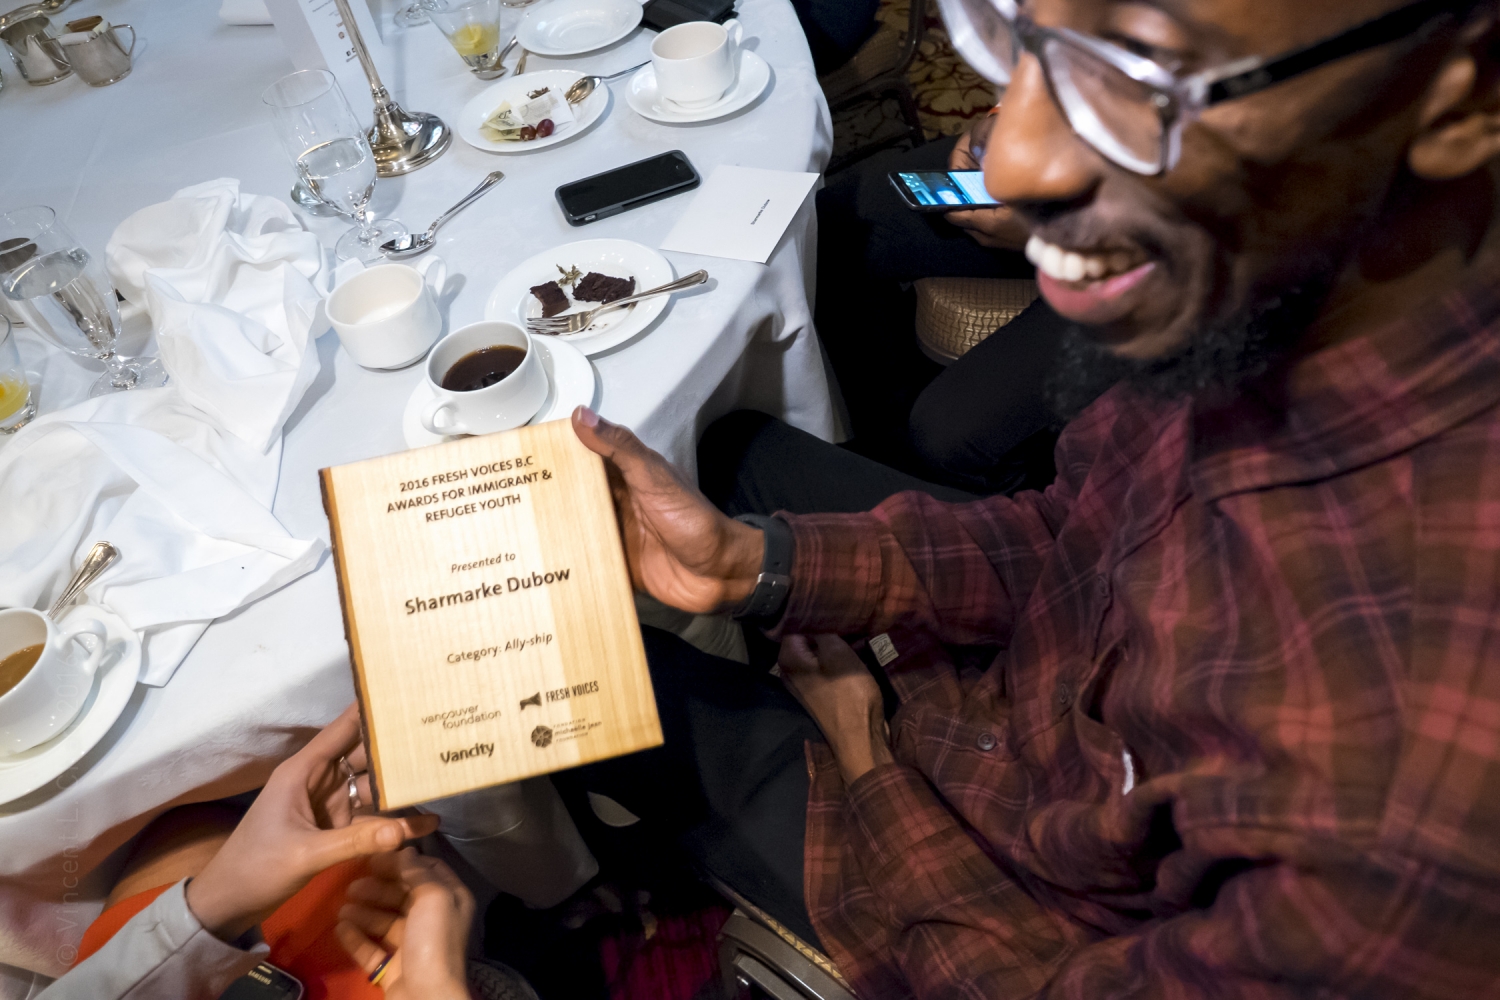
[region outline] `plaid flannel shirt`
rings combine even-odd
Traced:
[[[826,746],[810,745],[805,887],[810,914],[826,948],[862,997],[980,998],[1241,997],[1471,997],[1500,995],[1500,373],[1500,275],[1493,274],[1392,324],[1307,357],[1272,391],[1248,392],[1217,413],[1143,399],[1118,386],[1072,423],[1057,446],[1058,480],[1045,491],[952,506],[905,493],[862,515],[788,516],[797,540],[794,585],[779,633],[889,634],[898,657],[886,667],[902,700],[891,727],[894,759],[845,788]]]

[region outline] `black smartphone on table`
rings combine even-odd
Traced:
[[[917,170],[890,172],[889,179],[908,208],[921,212],[941,212],[998,206],[1002,203],[990,196],[984,186],[982,170],[958,171]]]
[[[734,0],[647,0],[642,9],[642,24],[648,29],[661,31],[685,22],[704,20],[722,23],[733,15]]]
[[[568,222],[577,227],[698,187],[700,177],[684,153],[675,150],[563,185],[556,190],[556,197]]]

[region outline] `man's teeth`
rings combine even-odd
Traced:
[[[1026,256],[1039,270],[1055,280],[1077,282],[1085,280],[1097,280],[1125,272],[1132,267],[1131,255],[1121,252],[1102,254],[1083,254],[1048,243],[1034,234],[1029,240],[1025,249]]]

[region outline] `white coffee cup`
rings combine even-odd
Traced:
[[[686,109],[705,107],[717,101],[734,86],[737,76],[742,28],[737,19],[731,19],[722,25],[707,21],[686,22],[662,31],[652,42],[651,52],[658,93],[669,102]]]
[[[15,754],[39,745],[63,730],[76,717],[92,687],[93,679],[107,646],[106,625],[94,618],[64,630],[40,612],[25,607],[0,611],[0,660],[30,646],[43,645],[39,658],[17,684],[0,697],[0,754]]]
[[[360,366],[376,370],[394,370],[406,367],[421,359],[441,334],[442,320],[435,295],[446,279],[446,264],[438,256],[427,256],[415,267],[400,263],[387,263],[370,267],[340,283],[330,294],[325,305],[327,316],[348,353]]]
[[[443,338],[433,349],[426,363],[426,379],[436,398],[425,407],[421,417],[424,427],[435,435],[485,434],[521,426],[537,414],[548,395],[548,377],[528,334],[515,324],[498,321],[484,321],[465,326]],[[519,366],[498,382],[478,390],[454,391],[442,388],[443,378],[455,364],[467,355],[485,348],[502,346],[523,348],[526,353]]]

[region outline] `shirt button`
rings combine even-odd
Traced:
[[[1055,695],[1057,703],[1059,707],[1067,707],[1071,700],[1072,696],[1071,686],[1068,683],[1064,682],[1059,684]]]
[[[983,732],[977,738],[976,743],[979,749],[986,752],[992,751],[997,746],[998,741],[995,735],[989,732]]]
[[[1096,589],[1097,593],[1100,598],[1108,598],[1110,591],[1110,584],[1107,576],[1103,574],[1099,574],[1096,578]]]

